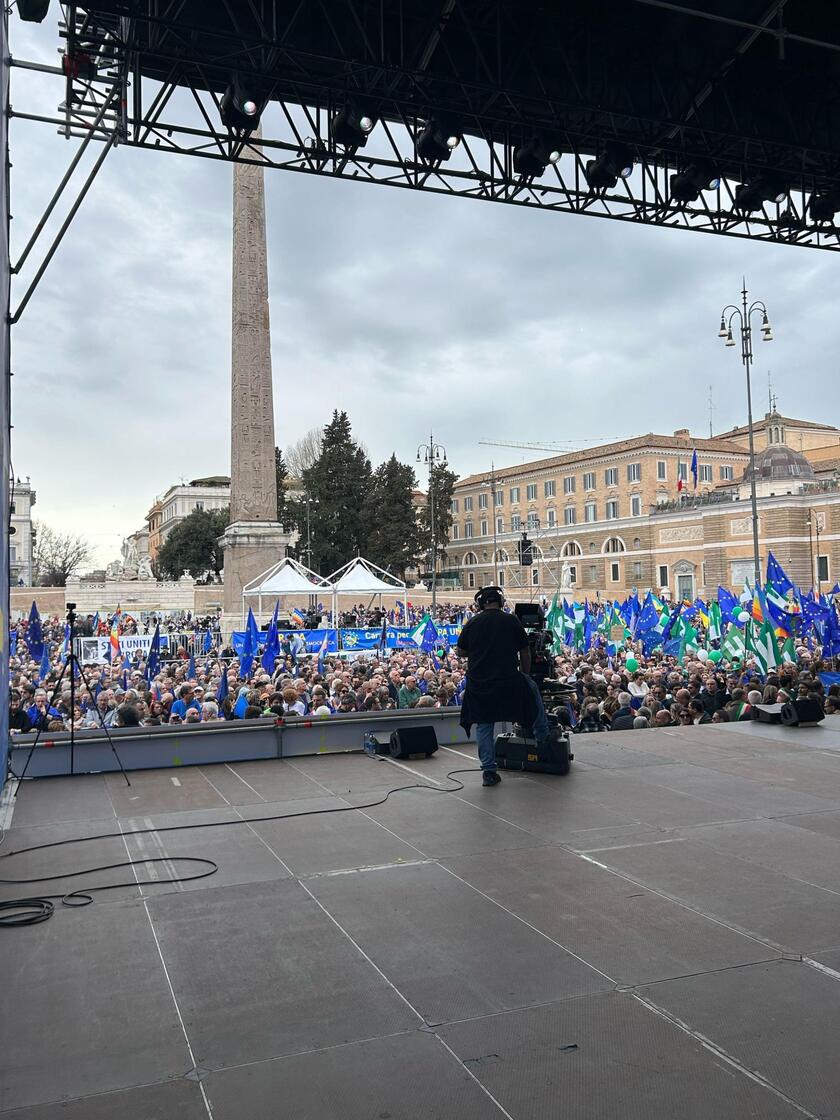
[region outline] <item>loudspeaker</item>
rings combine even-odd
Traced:
[[[787,726],[815,726],[826,717],[818,701],[808,698],[804,699],[797,699],[783,705],[780,712],[781,723]]]
[[[437,751],[438,747],[435,729],[433,726],[404,727],[393,731],[390,737],[390,757],[403,759],[415,755],[424,755],[428,757]]]
[[[781,716],[782,708],[782,704],[775,704],[771,705],[760,704],[754,706],[758,712],[758,718],[759,722],[774,724],[780,724],[782,721]]]
[[[23,21],[39,23],[45,19],[48,13],[49,7],[49,0],[18,0],[18,14]]]

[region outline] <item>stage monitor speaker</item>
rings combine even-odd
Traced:
[[[822,708],[818,701],[808,698],[803,699],[797,699],[783,705],[781,709],[781,724],[788,726],[815,726],[825,718]]]
[[[401,728],[392,732],[390,738],[390,749],[391,757],[402,759],[417,755],[424,755],[428,757],[437,751],[438,747],[435,729],[433,726],[425,726]]]
[[[759,704],[754,706],[758,712],[758,718],[759,722],[774,724],[779,724],[782,722],[781,718],[782,704]]]

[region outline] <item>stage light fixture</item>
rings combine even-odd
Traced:
[[[344,146],[357,148],[365,146],[369,134],[375,126],[375,119],[370,113],[364,112],[351,105],[346,105],[333,115],[330,124],[330,135],[335,142]]]
[[[559,161],[561,153],[558,148],[539,136],[535,136],[514,151],[513,164],[516,173],[524,176],[537,177],[542,175],[549,164],[555,164]]]
[[[788,196],[788,188],[777,178],[770,176],[760,175],[736,187],[734,199],[734,209],[742,211],[756,211],[762,209],[764,203],[783,203]]]
[[[613,142],[608,142],[603,153],[595,159],[588,161],[585,166],[585,176],[591,188],[611,188],[615,186],[619,178],[628,178],[632,172],[634,159],[632,151],[624,145]]]
[[[443,161],[448,160],[454,149],[460,144],[461,138],[460,133],[447,122],[434,118],[429,120],[417,140],[416,146],[417,154],[423,159],[430,162]]]
[[[808,208],[809,215],[814,222],[832,222],[836,213],[840,210],[840,188],[820,194],[812,194]]]
[[[220,114],[223,123],[226,127],[249,131],[256,128],[265,102],[257,97],[255,91],[246,87],[238,76],[234,76],[221,97]]]
[[[23,21],[37,23],[42,23],[48,14],[49,6],[49,0],[18,0],[17,7],[18,14]]]
[[[685,203],[696,202],[702,191],[718,189],[720,182],[720,177],[709,163],[705,161],[696,161],[670,177],[670,195],[676,202]]]

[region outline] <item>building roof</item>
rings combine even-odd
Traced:
[[[669,436],[648,433],[641,436],[546,458],[495,470],[495,478],[499,480],[522,474],[527,470],[539,471],[554,468],[566,468],[595,459],[613,455],[621,455],[638,450],[684,451],[690,454],[696,448],[698,452],[713,452],[744,456],[747,452],[739,444],[717,437],[711,439],[692,437],[689,433]],[[467,476],[455,483],[456,490],[489,481],[490,471]]]
[[[836,432],[840,433],[840,429],[833,425],[817,421],[802,420],[781,415],[777,412],[767,412],[762,419],[755,419],[753,423],[753,430],[763,430],[771,423],[784,425],[785,427],[813,429]],[[749,425],[742,425],[721,433],[714,438],[724,439],[749,434]]]
[[[755,456],[755,476],[757,480],[789,480],[796,479],[813,480],[815,475],[813,466],[804,455],[783,444],[771,444]],[[751,468],[748,464],[743,476],[745,481],[753,477]]]
[[[206,476],[208,477],[198,478],[190,481],[189,485],[194,487],[198,486],[211,487],[216,487],[220,488],[230,486],[231,480],[229,476]]]

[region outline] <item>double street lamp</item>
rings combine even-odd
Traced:
[[[808,523],[811,566],[812,588],[816,585],[818,597],[821,597],[820,548],[820,535],[822,527],[821,515],[812,508],[808,509]],[[814,532],[816,536],[816,565],[814,550]]]
[[[722,311],[718,336],[724,339],[726,347],[734,347],[736,342],[733,332],[733,324],[740,333],[741,359],[746,371],[748,414],[750,489],[751,496],[754,574],[754,586],[759,587],[761,583],[761,563],[759,547],[755,460],[754,435],[751,394],[752,336],[752,315],[761,315],[760,331],[764,342],[772,342],[773,338],[766,305],[758,299],[748,305],[746,288],[744,279],[741,294],[741,305],[727,305]]]
[[[490,476],[480,485],[490,488],[490,497],[489,504],[491,508],[490,515],[492,519],[493,554],[493,585],[498,584],[498,550],[497,546],[496,481],[494,464],[491,460]]]
[[[416,461],[427,465],[429,478],[428,497],[430,535],[430,558],[431,600],[432,610],[436,605],[436,563],[437,559],[433,472],[436,465],[444,468],[448,467],[446,450],[442,445],[435,443],[433,435],[430,431],[429,442],[422,444],[418,447]]]

